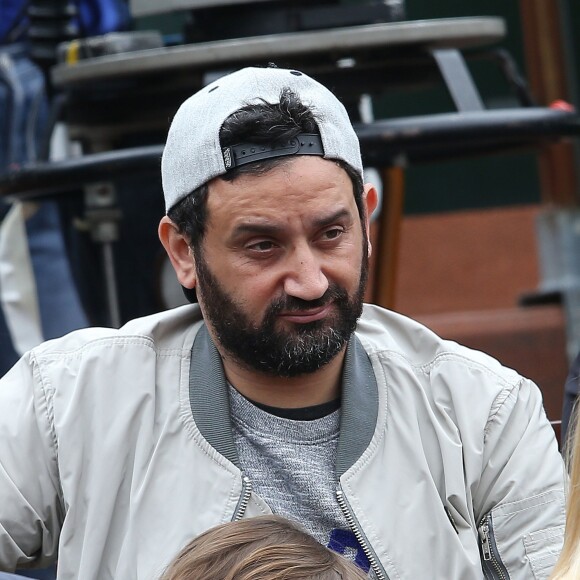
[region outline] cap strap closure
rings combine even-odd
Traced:
[[[223,148],[223,157],[226,170],[253,162],[277,157],[293,155],[315,155],[324,156],[324,151],[320,135],[301,133],[289,140],[278,143],[273,145],[269,144],[263,144],[243,143]]]

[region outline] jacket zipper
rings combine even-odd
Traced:
[[[480,540],[481,551],[483,559],[482,564],[485,577],[491,580],[509,580],[509,573],[500,559],[493,532],[492,521],[491,514],[487,514],[480,522],[478,529]]]
[[[361,527],[356,518],[348,502],[340,485],[339,486],[336,495],[339,506],[351,530],[354,534],[362,549],[368,559],[377,580],[388,580],[386,573],[380,564],[376,555],[370,547]]]
[[[243,517],[249,502],[252,490],[252,484],[250,478],[242,474],[242,490],[241,495],[232,517],[232,521],[240,521]]]

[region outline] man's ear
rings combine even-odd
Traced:
[[[368,183],[364,185],[364,192],[363,197],[366,210],[366,220],[365,225],[367,233],[368,245],[368,256],[370,257],[372,253],[372,248],[370,240],[370,217],[376,208],[379,200],[377,190],[372,184]]]
[[[178,280],[183,287],[191,289],[195,287],[196,283],[195,263],[194,258],[187,239],[179,231],[176,225],[171,221],[169,217],[165,216],[161,219],[158,230],[159,238],[166,251],[176,273]]]

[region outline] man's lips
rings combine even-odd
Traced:
[[[300,310],[287,311],[283,311],[278,314],[278,317],[288,322],[301,323],[307,323],[320,320],[326,317],[331,309],[331,303],[320,307]]]

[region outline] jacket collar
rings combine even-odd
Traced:
[[[191,352],[189,387],[190,404],[194,420],[203,437],[222,455],[239,468],[239,461],[232,433],[227,382],[224,373],[220,355],[211,338],[204,324],[195,337]],[[351,467],[369,445],[375,430],[378,412],[378,388],[370,360],[358,338],[353,334],[348,344],[343,371],[341,417],[341,429],[337,452],[336,470],[338,478]]]

